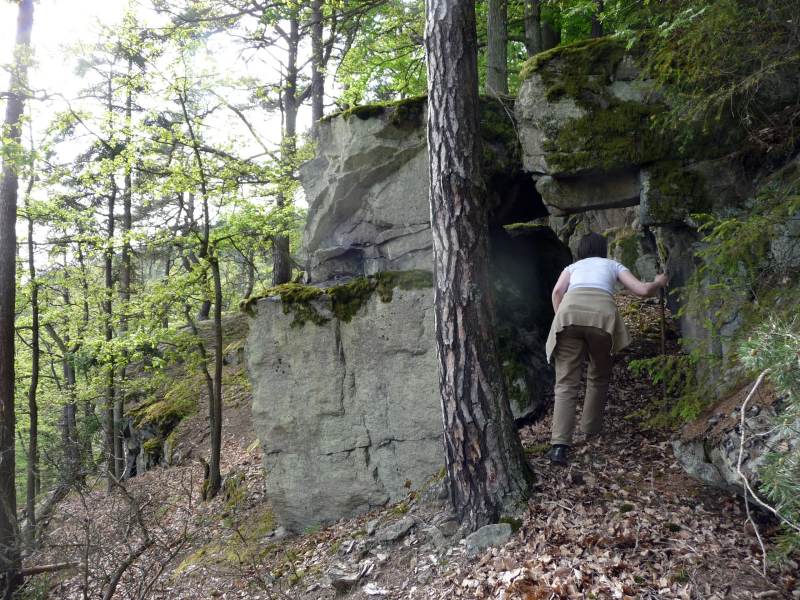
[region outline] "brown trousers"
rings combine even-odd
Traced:
[[[556,377],[555,390],[555,400],[552,430],[552,444],[571,445],[574,427],[581,375],[584,359],[588,355],[589,363],[587,377],[587,386],[581,423],[581,429],[588,435],[598,434],[602,429],[603,414],[612,366],[611,350],[612,346],[612,338],[610,334],[597,327],[570,325],[559,332],[554,352]]]

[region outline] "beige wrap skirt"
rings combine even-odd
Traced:
[[[613,296],[606,291],[596,288],[575,288],[566,293],[553,320],[546,344],[546,356],[549,364],[556,345],[558,333],[568,326],[574,325],[595,327],[604,330],[612,336],[612,355],[630,344],[630,335],[618,311]]]

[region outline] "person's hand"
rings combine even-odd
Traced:
[[[663,288],[667,286],[668,282],[668,276],[664,273],[660,273],[655,276],[654,283],[656,283],[659,287]]]

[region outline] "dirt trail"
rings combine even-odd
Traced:
[[[299,536],[284,537],[275,530],[264,497],[263,473],[249,418],[249,404],[242,396],[225,408],[223,472],[235,484],[213,502],[198,503],[201,469],[195,462],[148,473],[129,483],[130,495],[145,499],[143,514],[152,534],[161,540],[122,577],[118,598],[194,599],[199,598],[306,599],[353,598],[493,598],[539,600],[575,598],[680,598],[703,599],[800,598],[796,563],[770,567],[766,578],[761,575],[760,548],[746,521],[741,499],[707,488],[684,474],[673,457],[668,432],[647,430],[634,414],[659,394],[659,390],[631,376],[626,364],[634,357],[652,356],[658,349],[658,307],[653,303],[639,303],[624,310],[636,340],[629,352],[616,359],[603,436],[588,443],[577,436],[569,467],[555,467],[544,457],[550,433],[550,417],[520,430],[523,443],[539,479],[526,509],[517,515],[519,528],[505,544],[470,556],[465,544],[446,522],[448,511],[440,482],[394,506]],[[73,551],[87,528],[78,519],[88,505],[95,539],[117,540],[100,547],[90,571],[99,578],[135,544],[137,533],[120,540],[119,512],[125,502],[110,502],[104,493],[93,492],[87,496],[70,498],[61,514],[77,517],[58,521],[49,547],[37,559],[43,561]],[[80,575],[68,575],[49,580],[50,598],[82,597]],[[205,440],[203,415],[182,424],[197,453]],[[377,541],[381,532],[404,519],[413,526],[394,541]],[[762,522],[761,533],[774,537],[774,524]]]

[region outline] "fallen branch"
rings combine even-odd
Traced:
[[[54,572],[71,569],[78,568],[80,564],[79,562],[66,562],[64,563],[57,563],[35,566],[21,569],[20,574],[21,576],[26,578],[40,574]]]

